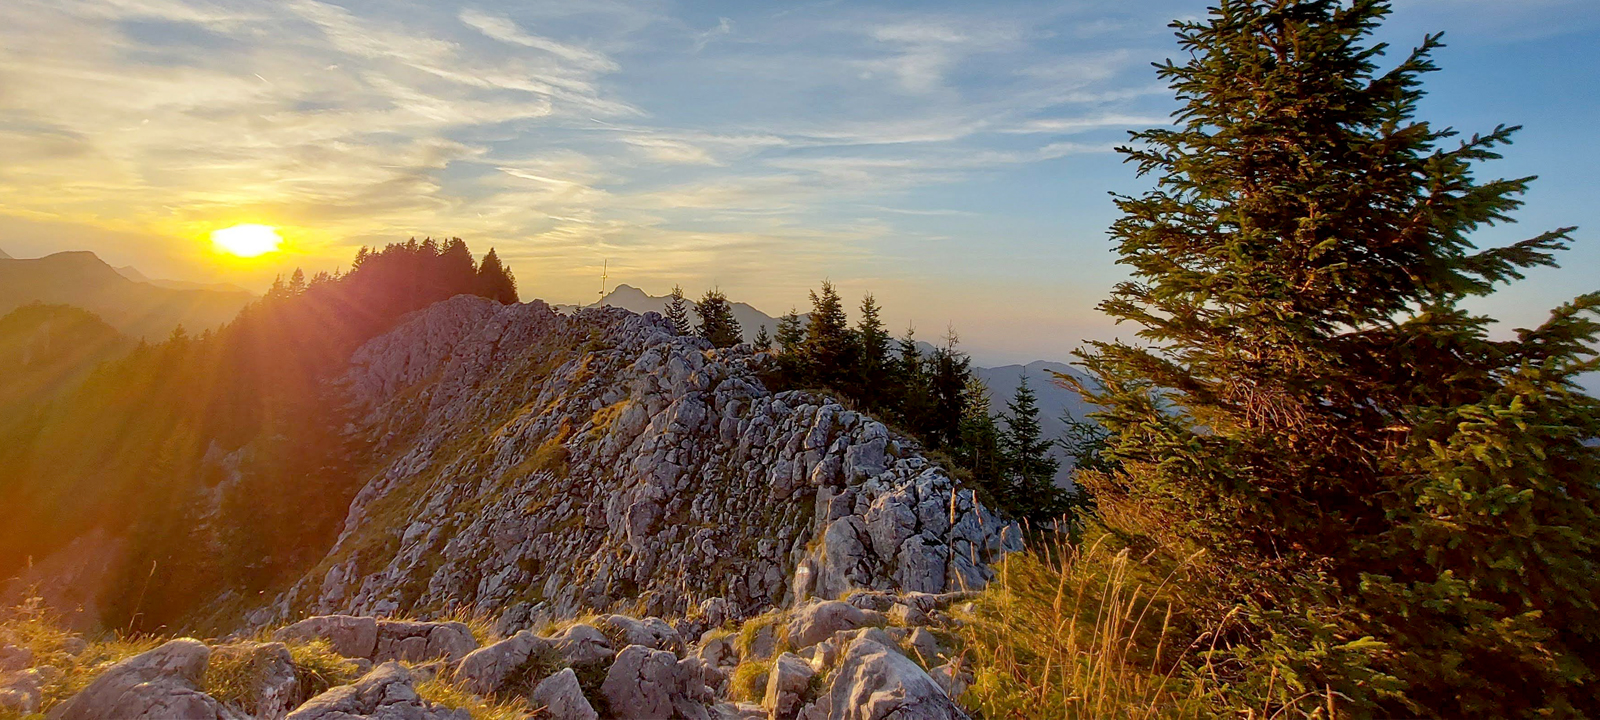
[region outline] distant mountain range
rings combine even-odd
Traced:
[[[585,307],[617,307],[641,314],[648,312],[664,313],[671,296],[651,296],[641,289],[622,283],[597,302]],[[778,319],[742,302],[732,302],[732,313],[739,322],[745,341],[752,341],[759,335],[761,327],[765,326],[769,335],[776,337]],[[578,305],[555,305],[556,310],[566,313],[578,309]],[[800,316],[803,325],[809,316],[805,314]],[[693,303],[691,298],[691,311]]]
[[[119,271],[88,251],[58,253],[36,259],[15,259],[0,251],[0,317],[30,303],[70,305],[88,310],[126,336],[159,341],[180,325],[194,334],[227,323],[255,297],[249,292],[229,286],[209,286],[152,280],[130,268]]]
[[[130,280],[169,289],[182,290],[203,290],[226,293],[250,293],[246,289],[229,283],[198,283],[194,282],[151,278],[132,266],[114,267],[117,273]]]

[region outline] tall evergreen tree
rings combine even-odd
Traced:
[[[812,308],[804,342],[801,349],[809,374],[808,381],[838,389],[845,385],[851,369],[853,343],[845,311],[840,297],[831,282],[823,281],[820,292],[811,292]]]
[[[681,286],[675,284],[671,291],[665,311],[665,317],[671,324],[677,334],[681,336],[690,335],[693,331],[689,318],[689,304],[684,295]]]
[[[798,354],[801,345],[805,337],[805,332],[796,310],[793,308],[779,319],[776,338],[780,351],[785,354]]]
[[[864,297],[860,306],[861,315],[854,332],[857,352],[855,377],[853,383],[854,393],[868,409],[878,410],[883,409],[887,401],[890,357],[890,338],[880,317],[880,309],[873,295],[869,293]]]
[[[952,327],[947,333],[945,346],[936,349],[929,363],[928,387],[931,392],[932,413],[925,431],[935,448],[957,446],[960,442],[961,420],[965,403],[964,395],[970,375],[970,359],[958,349],[958,339]]]
[[[933,397],[926,361],[916,343],[914,328],[908,326],[906,332],[898,342],[898,355],[893,370],[895,389],[894,400],[901,425],[918,436],[926,436],[936,424],[932,419],[934,414]]]
[[[1413,119],[1440,36],[1432,36],[1387,72],[1376,66],[1384,48],[1369,39],[1391,8],[1382,0],[1220,0],[1206,20],[1175,24],[1186,61],[1159,66],[1183,104],[1177,127],[1133,134],[1139,146],[1121,151],[1158,185],[1142,197],[1117,197],[1122,216],[1111,231],[1132,274],[1101,307],[1114,318],[1142,326],[1140,344],[1098,343],[1082,356],[1099,387],[1081,389],[1100,407],[1112,471],[1083,473],[1100,506],[1136,509],[1114,515],[1162,519],[1139,530],[1171,547],[1189,541],[1207,549],[1222,603],[1239,602],[1247,637],[1264,638],[1277,686],[1339,692],[1355,714],[1457,717],[1600,716],[1600,460],[1600,403],[1579,391],[1577,373],[1595,370],[1600,293],[1585,295],[1554,312],[1547,323],[1503,341],[1489,338],[1490,319],[1462,309],[1463,300],[1487,295],[1567,246],[1568,229],[1481,251],[1467,239],[1473,229],[1509,220],[1531,178],[1479,182],[1473,170],[1510,140],[1514,127],[1453,141],[1454,133]],[[1283,706],[1295,689],[1267,698]]]
[[[967,378],[962,398],[962,412],[960,422],[960,442],[954,449],[953,455],[959,464],[971,472],[973,481],[988,497],[988,503],[1004,507],[1007,497],[1002,483],[1005,476],[1002,450],[999,444],[1000,434],[992,416],[989,388],[976,375]]]
[[[711,342],[714,347],[723,348],[739,344],[742,340],[742,331],[739,323],[732,313],[731,305],[723,294],[715,290],[708,290],[696,306],[696,311],[700,317],[699,336]]]
[[[773,339],[769,333],[767,327],[764,323],[759,329],[756,337],[754,338],[753,345],[758,351],[771,351],[773,348]]]
[[[1003,414],[1005,429],[1000,433],[998,443],[1003,458],[1004,474],[1002,501],[1012,514],[1040,523],[1057,519],[1067,510],[1064,493],[1053,484],[1060,463],[1047,453],[1055,443],[1044,436],[1036,394],[1030,387],[1028,376],[1023,374],[1014,395]]]
[[[504,304],[513,304],[519,301],[515,279],[509,268],[504,266],[495,249],[491,248],[481,261],[478,271],[479,294]],[[416,245],[414,239],[411,244]]]

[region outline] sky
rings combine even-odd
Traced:
[[[1129,130],[1162,125],[1175,105],[1150,64],[1177,55],[1169,21],[1203,15],[1207,3],[1186,0],[1015,2],[719,2],[291,0],[5,0],[0,5],[0,249],[20,258],[82,248],[155,277],[264,286],[295,267],[328,271],[346,264],[356,248],[424,236],[462,236],[479,253],[493,245],[516,272],[524,298],[582,304],[598,298],[603,277],[661,295],[677,282],[694,295],[712,286],[774,314],[806,304],[806,291],[828,278],[851,301],[875,293],[892,328],[914,325],[921,339],[936,340],[952,328],[980,364],[1066,359],[1082,340],[1125,335],[1094,308],[1123,275],[1105,231],[1117,215],[1109,193],[1137,193],[1151,186],[1113,152]],[[1483,246],[1510,242],[1552,227],[1583,226],[1563,263],[1474,306],[1517,327],[1537,323],[1549,308],[1600,285],[1600,205],[1593,168],[1600,165],[1600,4],[1590,0],[1401,0],[1379,38],[1406,49],[1432,31],[1447,33],[1421,117],[1471,133],[1507,123],[1526,127],[1503,160],[1483,168],[1483,176],[1540,175],[1515,226],[1491,228],[1476,238]],[[246,262],[214,251],[208,232],[237,223],[276,225],[287,241],[282,252]]]

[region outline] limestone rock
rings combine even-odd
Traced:
[[[537,706],[542,706],[545,714],[540,717],[548,717],[554,720],[598,720],[598,714],[584,695],[577,676],[571,668],[567,668],[541,681],[530,694],[530,700]]]
[[[20,671],[30,666],[33,660],[33,652],[27,648],[13,645],[0,646],[0,674]]]
[[[681,668],[675,654],[632,644],[619,653],[602,686],[602,692],[612,713],[621,720],[667,720],[674,717],[692,720],[706,720],[708,716],[706,705],[706,692],[694,672]]]
[[[804,702],[812,679],[816,672],[809,663],[794,654],[784,653],[775,660],[769,673],[767,686],[762,705],[769,713],[772,720],[794,720]]]
[[[567,665],[582,666],[611,661],[616,654],[607,637],[594,626],[578,623],[569,627],[561,633],[548,639]]]
[[[149,651],[114,664],[81,692],[52,709],[48,716],[49,720],[103,720],[107,718],[122,720],[236,720],[240,716],[199,690],[211,652],[204,644],[192,639],[177,639]]]
[[[287,716],[287,720],[471,720],[468,710],[445,708],[423,700],[414,692],[412,674],[400,663],[391,661],[382,664],[353,684],[333,688],[313,698]]]
[[[600,619],[600,622],[609,624],[619,632],[625,645],[641,645],[659,650],[665,650],[680,654],[685,648],[681,635],[673,627],[658,617],[650,617],[639,620],[620,615],[609,615]]]
[[[509,638],[474,651],[464,657],[456,668],[455,677],[474,693],[485,695],[499,691],[509,678],[511,674],[535,655],[554,652],[554,648],[550,641],[536,636],[530,631],[524,630]]]
[[[25,672],[6,677],[0,674],[0,714],[11,713],[18,715],[27,715],[38,711],[42,701],[42,693],[39,681],[34,673]]]
[[[298,640],[305,641],[320,639],[328,641],[334,651],[343,657],[371,659],[375,653],[378,635],[376,618],[344,615],[330,615],[304,619],[274,632],[274,639],[285,642]]]
[[[879,612],[862,610],[842,601],[817,601],[801,607],[794,611],[788,624],[789,641],[793,647],[802,649],[816,644],[840,631],[851,630],[868,626],[885,624],[886,618]]]
[[[377,624],[377,637],[376,646],[372,659],[379,663],[394,660],[417,662],[437,658],[442,658],[451,662],[457,661],[479,647],[468,626],[459,622],[428,622],[379,620]]]
[[[826,717],[832,720],[966,720],[968,716],[926,672],[890,646],[869,638],[864,633],[847,649],[825,695],[818,704],[826,709]]]

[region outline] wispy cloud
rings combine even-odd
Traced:
[[[798,284],[841,257],[866,262],[902,220],[966,215],[898,206],[907,194],[986,173],[1105,148],[1093,133],[1148,118],[1122,78],[1136,64],[1124,50],[1056,46],[1055,33],[1032,28],[1054,16],[993,18],[982,12],[929,14],[842,6],[775,18],[758,14],[688,22],[655,5],[617,2],[375,6],[316,0],[201,2],[197,0],[11,0],[0,12],[0,212],[192,237],[221,221],[264,220],[301,230],[301,252],[334,261],[351,245],[431,232],[470,236],[532,263],[558,296],[596,254],[627,253],[638,272],[700,272],[750,263],[772,288]]]

